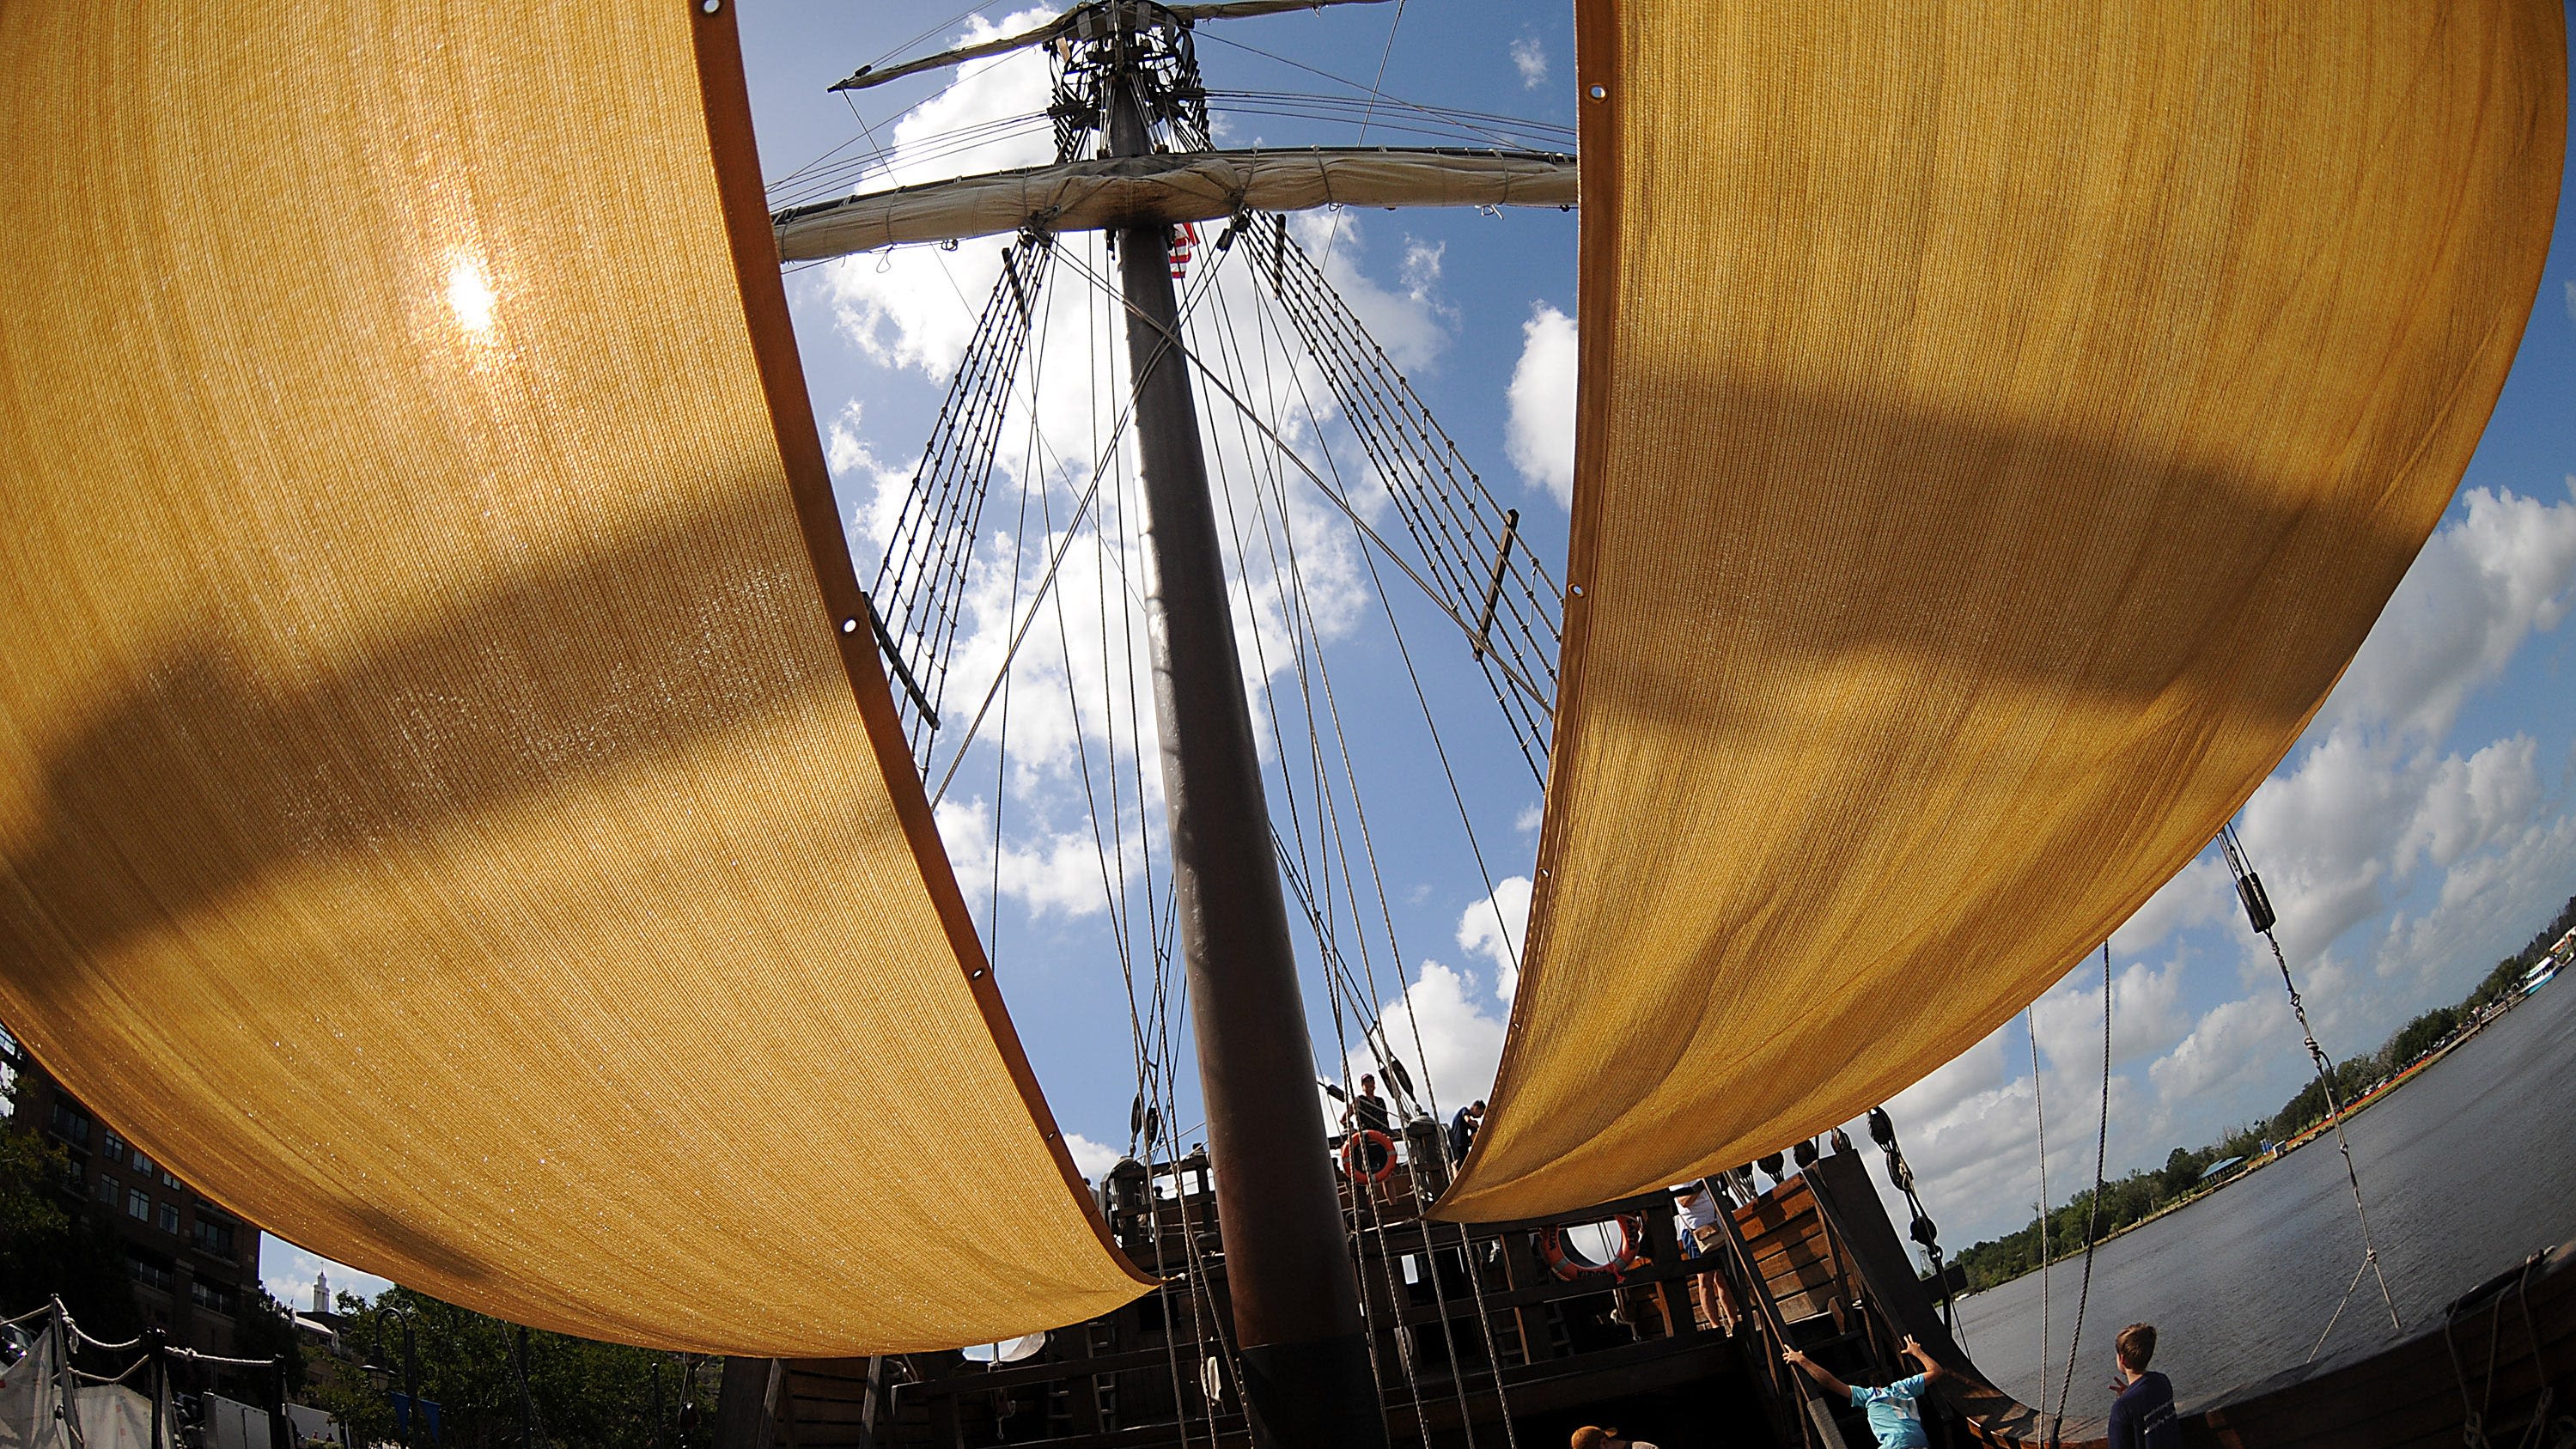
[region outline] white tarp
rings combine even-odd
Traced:
[[[75,1441],[69,1430],[76,1426],[80,1449],[151,1449],[151,1406],[144,1394],[118,1384],[81,1384],[67,1406],[61,1392],[57,1335],[48,1329],[37,1336],[34,1349],[17,1364],[0,1373],[0,1449],[73,1449]],[[61,1411],[69,1407],[69,1425]]]

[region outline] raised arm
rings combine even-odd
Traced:
[[[1907,1336],[1900,1346],[1901,1353],[1914,1361],[1921,1369],[1928,1380],[1934,1383],[1953,1376],[1952,1372],[1934,1360],[1913,1337]]]
[[[1815,1363],[1802,1352],[1794,1348],[1784,1348],[1783,1361],[1798,1366],[1838,1401],[1847,1403],[1853,1398],[1850,1386],[1822,1366]]]

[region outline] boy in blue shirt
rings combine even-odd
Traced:
[[[2156,1345],[2156,1329],[2151,1325],[2140,1323],[2123,1328],[2115,1340],[2117,1371],[2112,1387],[2117,1396],[2109,1415],[2107,1442],[2109,1449],[2180,1449],[2181,1435],[2174,1407],[2172,1387],[2165,1374],[2148,1370]]]
[[[1909,1336],[1901,1343],[1901,1352],[1915,1361],[1923,1372],[1881,1388],[1849,1385],[1793,1347],[1783,1351],[1783,1360],[1800,1368],[1819,1383],[1829,1395],[1863,1409],[1880,1449],[1929,1449],[1929,1442],[1923,1423],[1919,1400],[1932,1383],[1950,1375]]]

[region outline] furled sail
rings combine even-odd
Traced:
[[[2286,752],[2353,654],[2450,497],[2499,391],[2536,291],[2562,166],[2564,21],[2555,0],[2111,6],[1580,2],[1577,19],[1583,108],[1579,424],[1564,677],[1526,955],[1491,1118],[1442,1215],[1484,1221],[1556,1211],[1741,1162],[1853,1117],[1971,1045],[2059,978],[2200,849]]]
[[[301,1244],[463,1304],[541,1327],[649,1345],[750,1354],[837,1355],[983,1342],[1092,1316],[1142,1291],[1105,1242],[1002,1011],[876,672],[793,349],[754,157],[730,8],[688,1],[495,7],[302,1],[138,8],[38,2],[0,10],[0,467],[9,509],[0,558],[0,1020],[107,1121],[206,1195]]]
[[[1028,228],[1052,231],[1097,229],[1159,219],[1173,224],[1217,219],[1250,211],[1281,212],[1327,206],[1573,206],[1577,199],[1575,158],[1536,152],[1430,148],[1309,148],[1181,153],[1088,160],[929,182],[795,208],[776,217],[780,254],[787,261],[828,258],[895,245],[1016,232]]]

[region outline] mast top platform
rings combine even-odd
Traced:
[[[866,65],[828,89],[835,92],[863,89],[909,76],[1015,50],[1050,44],[1062,39],[1096,40],[1163,27],[1185,30],[1202,21],[1240,18],[1357,3],[1386,3],[1382,0],[1210,0],[1206,3],[1163,5],[1150,0],[1091,0],[1032,30],[952,49],[880,69]]]

